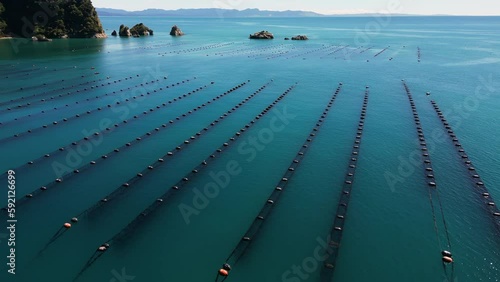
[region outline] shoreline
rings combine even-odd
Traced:
[[[13,37],[0,37],[0,40],[13,39]]]

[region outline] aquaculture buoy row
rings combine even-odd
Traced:
[[[221,43],[208,45],[200,47],[192,48],[187,49],[170,51],[170,52],[160,53],[158,53],[162,55],[171,54],[183,54],[195,52],[208,50],[212,49],[219,48],[227,46],[234,44],[234,42],[229,42],[231,43]]]
[[[254,54],[258,52],[263,52],[263,51],[276,49],[283,48],[285,44],[280,44],[275,46],[271,46],[257,47],[259,48],[252,47],[239,49],[228,51],[216,53],[213,55],[235,55],[233,54],[242,55],[246,55],[249,57],[251,56],[247,54]]]
[[[376,57],[380,55],[390,48],[390,46],[389,46],[385,48],[379,52],[374,55],[374,57]]]
[[[418,136],[419,140],[419,143],[425,176],[427,184],[430,204],[432,212],[435,230],[441,253],[446,252],[450,252],[451,248],[451,241],[442,205],[442,202],[437,187],[437,183],[434,176],[434,171],[427,146],[427,144],[415,103],[410,90],[404,79],[402,82],[409,100],[411,107]],[[446,246],[443,246],[437,222],[436,212],[434,206],[433,199],[433,195],[435,195],[438,201],[440,212],[445,234],[445,240]],[[451,256],[442,256],[442,262],[446,264],[453,263],[453,260]],[[454,267],[452,267],[451,277],[453,278],[449,281],[453,281],[454,271]],[[445,274],[447,274],[447,269],[444,267]]]
[[[288,94],[296,87],[294,85],[290,87],[253,119],[239,131],[234,134],[227,142],[223,143],[221,147],[215,151],[195,169],[202,169],[207,166],[210,162],[214,160],[241,137],[250,128],[261,118],[265,115]],[[129,232],[133,230],[142,222],[144,218],[155,210],[160,206],[167,203],[166,199],[169,197],[172,192],[181,191],[179,186],[175,186],[166,191],[166,192],[139,214],[119,232],[110,239],[104,242],[110,246],[113,246],[114,242],[126,237]],[[84,272],[103,254],[98,249],[90,258],[84,266],[77,276],[77,278]],[[186,175],[180,181],[179,185],[185,186],[190,180]]]
[[[81,73],[76,75],[79,77],[74,77],[68,78],[68,74],[65,74],[64,79],[60,79],[48,81],[42,82],[44,83],[34,85],[32,84],[23,86],[22,89],[18,87],[13,88],[11,87],[0,90],[0,94],[5,94],[18,93],[21,91],[34,90],[38,89],[42,89],[48,86],[53,86],[58,85],[63,83],[67,83],[75,81],[80,81],[81,84]],[[48,91],[45,91],[44,93],[60,91],[60,88],[56,88]],[[2,102],[1,101],[0,105],[11,102],[10,101],[10,100]],[[11,77],[5,77],[5,79],[9,79]]]
[[[325,57],[333,55],[343,50],[344,50],[350,46],[348,45],[345,45],[341,46],[333,46],[337,48],[332,52],[326,54],[325,56],[319,58],[325,58]]]
[[[67,86],[60,88],[48,91],[35,94],[28,96],[24,96],[14,99],[12,99],[8,101],[0,102],[0,106],[10,105],[11,104],[16,103],[20,101],[45,95],[49,95],[60,91],[64,91],[64,90],[86,85],[96,83],[102,82],[106,80],[109,80],[109,78],[101,78],[103,79],[99,79],[81,83]],[[15,90],[17,92],[25,90],[23,89],[25,88],[22,88]],[[65,80],[61,81],[64,82]]]
[[[156,79],[126,88],[121,89],[106,93],[105,94],[87,98],[83,100],[77,101],[58,107],[54,107],[50,109],[45,109],[37,113],[30,114],[20,117],[18,117],[8,121],[0,122],[0,126],[23,120],[28,118],[32,118],[37,116],[46,114],[61,109],[66,109],[71,108],[70,104],[77,105],[81,105],[93,101],[107,97],[112,96],[116,94],[121,93],[142,87],[145,87],[145,85],[152,85],[158,83],[160,83],[160,79]],[[115,105],[109,104],[105,106],[101,105],[101,106],[94,109],[90,110],[92,112],[99,111],[103,108],[111,108]],[[159,91],[163,91],[163,87],[159,87],[161,88],[152,90],[153,94]],[[123,100],[115,103],[117,105],[121,103],[129,102],[128,99]],[[190,81],[189,79],[181,82],[177,82],[177,85],[183,84]],[[144,91],[146,95],[150,95],[152,93],[149,91]],[[79,115],[83,115],[86,113],[79,113],[73,117],[77,117]],[[166,76],[162,78],[165,80],[169,78]],[[169,88],[168,84],[165,88]],[[132,99],[136,99],[136,97],[132,97]],[[139,95],[144,97],[144,94]],[[173,83],[172,87],[176,85]],[[60,94],[59,97],[63,97]],[[95,87],[98,88],[98,86]]]
[[[45,191],[49,188],[54,186],[75,175],[81,173],[88,168],[93,167],[102,162],[106,160],[112,156],[122,152],[133,145],[142,141],[168,127],[169,127],[166,122],[160,126],[130,141],[108,153],[101,156],[101,158],[94,160],[87,164],[75,169],[73,173],[69,172],[51,182],[43,186],[29,194],[25,196],[24,200],[31,199],[37,194]],[[231,93],[240,87],[236,86],[231,89],[231,90],[217,96],[208,101],[177,117],[175,121],[178,121],[186,117],[210,104],[215,101]],[[209,87],[206,85],[195,90],[197,92]],[[16,202],[18,206],[23,203],[20,199]],[[170,125],[173,124],[175,120],[171,120],[167,123]],[[188,94],[184,94],[180,100],[188,96]],[[91,138],[85,137],[84,140],[87,141]],[[128,123],[128,121],[124,119],[123,123]],[[107,131],[111,131],[111,128],[107,128]],[[116,123],[114,127],[119,127]],[[133,117],[138,119],[138,116]],[[72,143],[74,146],[77,143]],[[31,162],[27,163],[30,164]]]
[[[24,69],[16,71],[9,71],[9,75],[5,77],[6,79],[15,78],[19,78],[25,76],[30,76],[33,74],[35,74],[40,71],[49,71],[53,72],[66,71],[74,68],[72,67],[56,68],[50,69],[47,67],[39,67],[35,68],[29,69]],[[34,64],[33,67],[35,66]]]
[[[35,66],[37,65],[33,65],[32,64],[31,69],[25,69],[13,70],[9,70],[9,74],[14,76],[19,77],[23,75],[26,75],[27,73],[34,72],[41,70],[43,68],[37,67]],[[8,78],[10,77],[5,77]]]
[[[289,49],[279,50],[273,51],[269,53],[263,53],[253,56],[255,60],[261,59],[265,59],[264,58],[268,60],[278,58],[288,54],[297,49],[299,49],[295,46]]]
[[[132,96],[131,98],[127,98],[123,101],[118,101],[112,104],[108,104],[105,106],[98,107],[94,109],[85,111],[69,117],[67,117],[57,121],[53,121],[52,123],[43,125],[39,127],[33,128],[23,132],[17,133],[12,136],[1,139],[0,143],[2,143],[23,137],[28,135],[39,131],[43,129],[54,127],[60,124],[69,123],[74,120],[96,113],[109,110],[120,105],[130,103],[139,98],[139,97],[143,97],[156,94],[157,93],[165,88],[161,87],[152,91],[148,91],[137,96]],[[182,85],[183,84],[190,81],[182,81]],[[165,90],[169,88],[168,85]],[[159,81],[158,79],[155,83]],[[136,87],[141,87],[140,85]],[[158,108],[161,106],[157,106]],[[181,82],[178,83],[181,84]]]
[[[153,163],[147,166],[146,168],[129,179],[106,196],[85,210],[81,212],[72,219],[77,219],[77,220],[83,216],[88,214],[106,204],[107,203],[116,199],[120,196],[127,192],[132,188],[134,183],[143,179],[150,172],[159,167],[167,161],[172,159],[174,152],[183,150],[187,146],[198,140],[210,129],[216,126],[221,121],[236,111],[242,106],[264,90],[270,83],[267,83],[236,105],[230,110],[224,113],[201,131],[192,136],[188,139],[184,141],[166,154]],[[64,234],[60,228],[46,245],[42,251]],[[247,81],[230,89],[228,92],[232,92],[247,84]]]
[[[37,101],[28,102],[24,104],[17,104],[19,105],[9,107],[0,111],[0,113],[14,110],[24,108],[26,108],[39,103],[43,103],[45,102],[52,101],[65,97],[73,95],[78,95],[82,93],[89,92],[100,87],[105,87],[125,81],[134,79],[135,78],[131,76],[123,79],[115,80],[113,82],[103,83],[100,86],[96,84],[87,88],[70,91],[66,93],[57,95],[58,96],[52,96],[48,98],[41,99]],[[39,95],[40,96],[50,95],[50,93],[47,94]]]
[[[246,98],[221,115],[221,116],[210,123],[202,130],[193,135],[189,138],[176,146],[166,154],[153,163],[148,165],[147,167],[126,181],[112,192],[101,200],[76,216],[79,217],[88,214],[103,205],[117,198],[117,197],[130,190],[137,181],[144,179],[144,177],[155,169],[164,164],[173,157],[176,153],[182,150],[187,146],[200,139],[204,134],[217,125],[223,120],[239,109],[248,102],[263,91],[271,83],[266,83]],[[198,174],[200,168],[194,169]],[[123,189],[124,187],[129,189]]]
[[[431,103],[436,113],[440,119],[443,125],[447,131],[448,135],[451,140],[468,172],[474,187],[475,191],[477,191],[490,214],[492,215],[496,226],[500,231],[500,211],[497,206],[493,199],[484,182],[475,168],[475,167],[462,146],[454,132],[450,124],[446,119],[443,113],[438,106],[436,101],[432,100],[431,99]]]
[[[284,49],[288,47],[283,44],[280,44],[275,46],[275,45],[257,48],[254,48],[248,52],[242,53],[242,55],[247,55],[248,58],[251,58],[262,57],[262,56],[270,53],[273,54],[277,52],[283,52],[283,48]]]
[[[373,47],[374,46],[370,46],[360,51],[359,54],[362,54],[372,49]]]
[[[418,62],[421,62],[421,51],[420,47],[417,47],[417,56]]]
[[[319,52],[324,51],[322,52],[327,52],[332,49],[335,48],[337,48],[337,46],[333,45],[326,45],[328,46],[323,46],[319,48],[313,49],[303,52],[296,54],[286,58],[287,59],[291,59],[296,58],[302,56],[308,55],[312,53]]]
[[[123,53],[136,52],[138,51],[142,53],[140,54],[144,54],[145,51],[155,51],[158,49],[162,49],[166,47],[176,47],[188,44],[186,42],[182,42],[174,43],[171,42],[169,43],[154,44],[143,46],[141,46],[129,49],[124,49],[117,52]]]
[[[359,156],[364,127],[369,95],[368,85],[365,91],[363,103],[361,111],[354,141],[352,146],[352,150],[348,164],[347,172],[343,182],[340,197],[330,233],[331,239],[329,243],[329,251],[324,250],[329,256],[324,260],[323,269],[321,273],[324,281],[331,281],[336,264],[336,260],[338,255],[347,214],[353,185]]]
[[[260,54],[256,54],[254,59],[264,59],[264,58],[268,60],[277,58],[282,57],[289,54],[294,54],[298,53],[303,50],[306,50],[305,46],[296,45],[296,44],[292,45],[286,44],[288,45],[283,45],[283,48],[279,49],[277,49],[269,53],[270,52],[264,52]]]
[[[109,127],[100,131],[93,132],[92,134],[81,139],[73,142],[60,148],[53,151],[45,154],[22,165],[16,168],[16,171],[21,171],[25,168],[29,167],[31,168],[35,168],[34,165],[39,163],[40,161],[49,159],[59,155],[72,148],[75,148],[80,145],[84,142],[88,142],[95,138],[99,138],[104,135],[113,132],[115,128],[119,127],[121,125],[126,126],[136,121],[142,117],[148,115],[148,113],[153,112],[163,107],[166,107],[189,96],[199,93],[203,88],[197,88],[185,94],[184,94],[151,108],[147,111],[142,112],[140,115],[136,115],[133,119],[126,120],[122,120],[120,123],[114,124],[114,126],[110,128]]]
[[[254,220],[251,224],[242,238],[225,261],[222,268],[218,270],[216,281],[218,281],[221,277],[224,281],[228,276],[231,269],[224,266],[234,266],[236,263],[246,251],[248,247],[262,226],[263,222],[267,219],[273,208],[277,204],[280,197],[302,161],[308,151],[309,147],[315,139],[329,112],[342,88],[342,83],[338,87],[325,108],[317,122],[307,137],[305,141],[289,166],[278,182],[270,196],[266,200],[262,208]]]
[[[335,59],[342,58],[345,60],[348,58],[351,59],[353,55],[358,54],[359,54],[358,51],[362,49],[360,48],[363,48],[363,46],[360,46],[356,48],[353,48],[347,49],[347,48],[349,45],[345,48],[341,50],[348,49],[342,52],[342,56],[336,56],[334,57]]]
[[[437,186],[433,171],[432,163],[429,154],[425,137],[418,113],[410,90],[406,83],[403,80],[403,85],[407,94],[411,106],[415,124],[416,126],[419,141],[419,145],[421,152],[421,157],[423,164],[425,172],[425,178],[426,176],[428,186],[431,187],[436,188]]]
[[[236,55],[241,56],[247,54],[255,54],[255,52],[242,52],[244,51],[239,52],[237,48],[237,50],[232,50],[225,52],[221,52],[213,54],[216,56],[222,56],[220,57],[231,55],[238,54]],[[270,54],[274,54],[278,53],[280,48],[283,48],[283,46],[282,46],[278,48],[275,48],[279,46],[272,46],[272,48],[264,49],[267,51],[271,51]],[[262,53],[255,55],[247,55],[248,59],[249,58],[257,56],[263,56],[262,49],[261,52]],[[250,48],[246,49],[241,49],[244,50],[249,50],[260,49],[262,48]]]

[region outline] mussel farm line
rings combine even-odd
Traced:
[[[446,130],[464,165],[468,172],[470,177],[473,184],[474,189],[479,193],[484,204],[486,208],[493,217],[494,222],[499,232],[500,232],[500,212],[485,184],[482,179],[479,175],[468,156],[451,127],[450,123],[446,119],[443,113],[440,109],[436,101],[431,100],[431,104]]]
[[[50,188],[59,184],[75,175],[80,173],[91,167],[94,167],[98,164],[103,162],[107,159],[113,156],[139,142],[157,133],[163,129],[169,127],[167,124],[162,124],[160,127],[155,128],[149,132],[130,141],[108,153],[101,156],[101,158],[93,160],[89,163],[84,165],[79,168],[74,170],[73,172],[69,172],[51,182],[28,194],[23,198],[17,201],[17,206],[19,206],[28,200],[30,200],[35,196],[42,192],[46,191]],[[186,117],[210,104],[214,101],[216,101],[240,88],[242,86],[246,84],[245,82],[221,94],[183,114],[175,119],[177,121],[178,121]],[[205,86],[199,88],[194,92],[204,89],[208,87],[206,84]],[[173,124],[175,120],[170,120],[168,123]],[[90,139],[86,136],[83,140],[87,141]],[[122,123],[128,123],[126,120]]]
[[[69,96],[74,95],[80,95],[84,94],[84,92],[99,88],[106,87],[110,86],[114,84],[118,84],[126,81],[136,79],[132,76],[131,76],[122,79],[114,80],[113,83],[109,82],[105,83],[107,84],[102,83],[99,87],[98,83],[89,87],[90,88],[79,89],[67,92],[63,94],[59,94],[55,96],[52,96],[49,98],[40,99],[36,101],[28,102],[27,103],[9,107],[5,109],[0,110],[0,113],[8,112],[13,110],[26,108],[36,104],[56,100],[60,98]],[[22,97],[18,99],[23,100],[34,97],[40,98],[39,96],[43,97],[52,95],[52,92],[36,94],[28,97]],[[63,89],[60,91],[69,89],[70,88]],[[139,78],[139,75],[135,76]]]
[[[134,96],[129,99],[128,97],[123,101],[118,101],[112,104],[103,105],[96,108],[79,113],[53,122],[49,124],[45,124],[41,126],[34,128],[18,133],[14,134],[13,136],[7,137],[0,139],[0,144],[6,142],[19,139],[23,137],[47,128],[54,127],[60,124],[68,123],[91,114],[112,109],[114,107],[118,107],[124,104],[132,103],[133,101],[138,99],[138,97],[143,97],[153,95],[158,93],[169,88],[169,85],[165,89],[161,87],[152,91],[146,91],[137,96]],[[133,87],[136,88],[142,87],[141,85]],[[89,98],[85,101],[89,101],[93,98]],[[187,81],[182,81],[182,85],[183,84]],[[177,85],[181,84],[179,81]],[[76,102],[77,105],[80,102]],[[125,89],[130,90],[131,88]],[[53,108],[56,110],[58,108]],[[120,91],[123,92],[123,90]]]
[[[228,141],[222,144],[222,146],[215,150],[208,158],[195,168],[186,176],[179,180],[178,184],[169,189],[154,202],[138,215],[124,228],[100,246],[98,248],[90,258],[75,278],[74,282],[116,242],[127,237],[127,234],[133,230],[151,213],[162,205],[166,203],[166,199],[174,192],[180,191],[183,186],[187,184],[190,180],[188,176],[196,174],[204,167],[208,166],[209,162],[212,162],[234,143],[250,128],[261,118],[265,115],[278,103],[295,88],[296,84],[290,87],[268,106],[248,124],[239,131],[234,134]],[[193,171],[197,169],[197,173]]]
[[[123,94],[124,92],[129,91],[143,87],[149,86],[160,82],[160,79],[150,81],[146,82],[126,88],[121,89],[106,93],[103,95],[99,95],[92,97],[85,98],[84,100],[76,101],[63,105],[65,106],[54,107],[50,109],[44,109],[37,113],[31,113],[27,115],[15,118],[11,120],[5,121],[0,123],[0,126],[12,123],[21,121],[28,118],[33,118],[43,114],[46,114],[59,109],[64,109],[72,108],[71,104],[76,105],[83,105],[92,101],[119,94]],[[144,88],[143,92],[140,96],[144,97],[144,94],[148,95],[152,94]],[[158,89],[150,90],[155,93],[159,91],[163,91],[163,86]],[[191,80],[188,79],[181,82],[177,82],[177,85],[183,84]],[[128,102],[128,98],[124,101],[117,101],[117,105],[121,102]],[[109,103],[106,107],[110,108],[113,106]],[[99,110],[100,107],[105,108],[102,106],[95,109],[95,110]],[[162,78],[166,80],[168,79],[166,76]],[[169,88],[168,84],[165,88]],[[172,87],[176,85],[173,83]],[[62,98],[62,95],[58,96]]]
[[[141,116],[135,115],[132,119],[128,120],[124,119],[117,123],[112,127],[106,128],[100,131],[93,132],[91,136],[86,136],[79,140],[75,141],[68,145],[62,147],[49,153],[45,154],[22,165],[15,168],[15,171],[21,171],[27,168],[36,168],[36,165],[40,164],[41,161],[51,159],[56,156],[65,152],[70,149],[76,149],[80,145],[87,142],[91,141],[96,138],[100,138],[104,135],[112,132],[121,125],[126,126],[136,121],[145,116],[149,113],[172,104],[189,96],[195,94],[204,89],[205,88],[200,87],[178,97],[158,105],[154,108],[150,108],[149,111],[144,111]],[[1,175],[7,175],[5,173]]]
[[[367,86],[365,91],[363,103],[355,138],[354,140],[345,178],[342,187],[341,193],[333,223],[329,236],[330,240],[328,250],[324,250],[328,255],[324,262],[321,274],[321,281],[332,281],[333,276],[339,251],[346,218],[353,185],[359,156],[364,126],[364,121],[366,116],[369,94],[369,87]]]
[[[409,100],[411,107],[418,136],[420,149],[422,158],[425,177],[427,184],[430,204],[432,212],[434,227],[440,250],[442,256],[443,268],[446,276],[449,281],[454,281],[454,267],[451,249],[452,247],[447,224],[445,217],[441,199],[439,192],[437,188],[437,183],[434,175],[434,171],[428,150],[427,144],[416,106],[410,90],[404,79],[403,81],[403,85]],[[445,236],[445,247],[442,243],[438,225],[435,206],[434,207],[433,194],[437,199]],[[448,275],[447,268],[447,264],[451,264],[452,269],[450,275]]]
[[[180,151],[200,138],[205,133],[219,124],[224,119],[236,111],[242,106],[264,90],[271,83],[268,82],[246,98],[211,123],[201,131],[192,136],[188,139],[179,144],[173,149],[153,163],[148,165],[146,168],[129,179],[106,196],[101,200],[94,204],[71,219],[71,222],[76,223],[83,216],[88,214],[129,191],[135,182],[143,179],[146,175],[166,162],[167,159],[171,161],[176,152]],[[67,222],[60,228],[42,250],[41,252],[61,236],[71,227],[71,223]],[[231,89],[227,93],[234,91],[243,86],[248,82],[245,82]]]
[[[282,193],[286,188],[287,184],[293,176],[295,171],[298,167],[308,151],[310,145],[316,137],[317,133],[323,124],[334,102],[341,90],[342,84],[339,85],[316,124],[309,134],[306,140],[280,180],[268,199],[266,201],[257,216],[247,230],[245,234],[226,260],[221,269],[218,270],[215,281],[224,281],[227,279],[232,268],[245,253],[248,247],[257,234],[266,219],[270,214],[273,208],[278,201]]]

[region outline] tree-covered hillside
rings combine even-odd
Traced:
[[[66,36],[74,38],[87,38],[103,33],[103,29],[95,9],[92,4],[91,0],[48,0],[44,1],[38,0],[1,0],[5,9],[4,13],[0,15],[0,32],[3,30],[5,34],[22,37],[30,37],[41,34],[51,38],[56,38]],[[6,28],[2,28],[2,19],[5,20]]]
[[[0,1],[0,36],[3,36],[5,28],[6,28],[6,24],[3,17],[4,7],[2,3]]]

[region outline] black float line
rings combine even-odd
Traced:
[[[315,52],[324,51],[334,48],[338,47],[336,46],[328,45],[330,46],[322,46],[322,47],[310,50],[290,56],[291,57],[286,57],[286,59],[290,59],[298,57],[307,55]]]
[[[390,48],[390,46],[389,46],[385,48],[373,56],[376,57],[380,55],[384,52]]]
[[[109,104],[106,106],[98,107],[94,109],[90,110],[56,121],[55,121],[50,124],[46,124],[39,127],[33,128],[23,132],[17,133],[12,136],[0,139],[0,144],[6,142],[11,141],[15,139],[17,140],[32,133],[38,132],[38,131],[59,125],[59,124],[68,123],[81,117],[87,116],[93,113],[99,112],[103,110],[108,110],[116,106],[129,103],[138,98],[138,96],[133,96],[133,97],[125,99],[125,101],[119,101],[113,104]],[[148,95],[156,94],[159,91],[163,91],[164,89],[163,87],[159,88],[159,89],[144,93],[140,94],[139,97],[144,97]],[[181,82],[185,84],[185,81]],[[140,85],[135,87],[141,87]],[[164,90],[168,89],[168,85],[166,89]]]
[[[128,91],[142,87],[145,87],[145,85],[152,85],[161,81],[158,79],[136,85],[131,87],[125,88],[93,97],[87,98],[83,100],[72,102],[63,106],[51,108],[52,109],[45,109],[37,113],[27,115],[15,118],[11,120],[0,122],[0,126],[12,123],[21,121],[28,118],[32,118],[40,115],[49,113],[56,110],[66,108],[66,109],[71,107],[70,104],[81,105],[89,102],[118,94],[125,93],[123,92]],[[162,91],[163,89],[161,86],[161,88],[153,90],[153,92]],[[169,78],[165,76],[163,79],[165,80]],[[151,92],[146,91],[148,96]],[[112,107],[108,104],[108,108]],[[183,84],[186,81],[182,81]],[[103,83],[102,86],[106,86]],[[169,89],[169,86],[165,87]],[[96,108],[97,111],[100,108]],[[180,82],[177,83],[179,86]],[[187,81],[189,82],[189,78]],[[123,102],[125,101],[120,101]],[[95,110],[90,110],[93,111]]]
[[[157,168],[163,164],[167,158],[171,160],[175,153],[182,150],[185,147],[200,139],[201,136],[209,130],[215,127],[221,121],[236,111],[242,106],[264,90],[271,83],[267,83],[236,105],[230,110],[226,112],[216,119],[201,131],[195,134],[196,136],[191,136],[190,139],[186,140],[153,163],[149,165],[135,176],[129,179],[125,183],[121,185],[108,195],[101,200],[94,204],[71,219],[72,222],[76,223],[83,216],[89,214],[100,207],[111,201],[116,199],[124,193],[128,192],[135,183],[142,179],[155,168]],[[42,250],[41,249],[40,254],[50,245],[63,235],[67,229],[63,226],[70,223],[65,223],[55,234]],[[229,92],[233,91],[245,85],[246,82],[235,87],[228,91]]]
[[[500,232],[500,211],[494,201],[482,179],[479,175],[461,144],[455,134],[451,126],[447,121],[443,113],[439,108],[436,101],[432,100],[431,99],[431,103],[436,113],[440,119],[443,125],[447,131],[449,137],[453,143],[460,157],[463,161],[463,163],[468,172],[472,182],[475,190],[479,192],[482,200],[488,210],[493,217],[494,222]]]
[[[129,224],[105,243],[101,245],[95,253],[91,257],[73,281],[78,279],[84,271],[90,267],[100,256],[102,256],[107,249],[112,246],[114,242],[126,237],[126,235],[138,225],[139,225],[144,218],[159,207],[162,204],[166,202],[165,199],[169,197],[172,192],[178,191],[190,180],[185,177],[179,181],[178,185],[174,186],[165,193],[131,221]],[[251,127],[259,119],[265,115],[279,102],[296,87],[294,85],[290,87],[271,104],[258,115],[248,124],[232,137],[218,149],[210,155],[210,157],[196,168],[201,169],[216,158],[217,156],[221,154],[245,133],[247,129]]]
[[[344,60],[346,57],[349,57],[350,59],[351,55],[352,55],[356,53],[356,51],[357,51],[364,47],[363,46],[359,46],[359,47],[352,49],[352,48],[349,50],[344,52],[343,56]],[[335,57],[335,59],[339,58],[340,57]]]
[[[39,89],[48,86],[52,86],[59,83],[73,81],[77,81],[81,79],[81,74],[77,74],[77,77],[75,77],[64,79],[47,82],[45,82],[41,84],[35,85],[25,86],[21,88],[12,89],[8,89],[4,91],[0,91],[0,94],[7,94],[18,93],[19,91],[35,89]],[[5,101],[1,103],[0,104],[0,105],[11,102],[12,101]],[[61,90],[59,89],[53,89],[49,91],[51,92],[55,92],[57,90]],[[10,77],[6,77],[7,80]],[[99,81],[101,80],[103,79],[99,79]]]
[[[223,120],[239,109],[245,104],[264,90],[271,83],[267,83],[247,97],[220,116],[194,135],[176,146],[166,154],[153,163],[149,165],[135,176],[129,179],[121,185],[110,194],[106,196],[100,201],[76,216],[79,217],[88,214],[94,210],[116,198],[129,190],[122,187],[131,188],[137,182],[142,179],[155,168],[156,168],[164,164],[166,160],[171,159],[178,152],[195,141],[200,139],[204,134],[217,125]]]
[[[341,193],[332,227],[329,235],[330,237],[329,248],[325,251],[328,255],[324,262],[324,266],[321,273],[322,281],[331,281],[334,272],[339,251],[346,218],[351,197],[351,193],[354,181],[363,133],[364,127],[364,122],[366,115],[369,93],[368,85],[365,91],[363,103],[356,134],[353,144],[353,149],[351,153],[346,175],[343,184]]]
[[[371,46],[367,47],[366,49],[364,49],[358,53],[360,54],[364,53],[369,50],[373,48],[373,46]]]
[[[32,98],[40,96],[40,95],[51,94],[58,91],[62,91],[71,88],[81,86],[92,83],[96,83],[104,81],[110,78],[105,78],[101,79],[100,79],[82,83],[74,85],[67,86],[62,88],[51,90],[47,92],[43,92],[36,94],[31,95],[29,96],[25,96],[14,99],[12,99],[8,101],[0,102],[0,106],[2,106],[12,104],[23,100]],[[22,91],[26,88],[21,88],[16,90],[11,90],[14,91]],[[60,81],[64,83],[65,80]]]
[[[264,51],[270,49],[278,49],[284,46],[284,44],[279,44],[281,45],[273,46],[268,46],[256,48],[254,47],[245,48],[233,50],[217,53],[213,54],[216,55],[232,55],[236,54],[241,55],[245,55],[255,53],[259,51]]]
[[[269,46],[258,48],[256,48],[251,51],[243,53],[242,55],[247,55],[247,58],[252,58],[259,57],[268,53],[264,53],[264,52],[271,51],[271,53],[273,53],[275,49],[277,51],[275,52],[280,52],[278,50],[288,47],[283,44],[279,44],[281,45],[273,46]]]
[[[334,46],[338,48],[336,49],[332,52],[326,54],[325,56],[319,58],[324,58],[331,55],[335,54],[349,47],[349,45],[344,45],[346,46]]]
[[[14,169],[17,171],[29,167],[34,167],[33,165],[39,162],[56,156],[60,154],[69,149],[74,148],[84,142],[88,142],[92,138],[99,138],[103,135],[114,131],[114,128],[119,127],[119,124],[115,124],[114,127],[110,128],[109,127],[100,131],[94,132],[92,134],[70,144],[62,147],[49,153],[43,155]],[[150,112],[154,112],[156,110],[169,105],[183,99],[194,94],[198,93],[204,88],[197,88],[192,91],[175,98],[149,109],[149,111],[145,111],[139,116],[135,115],[133,119],[129,120],[122,120],[121,123],[126,126],[132,122],[136,121],[140,118],[146,116]],[[5,173],[1,175],[7,175]],[[196,79],[196,77],[193,78]]]
[[[56,179],[56,180],[45,185],[36,190],[17,201],[17,205],[18,207],[22,204],[33,198],[37,195],[60,183],[82,172],[91,167],[94,167],[98,164],[103,162],[107,159],[132,146],[157,133],[163,129],[168,127],[167,124],[162,124],[161,127],[158,127],[151,131],[141,136],[136,138],[106,154],[102,155],[101,158],[94,160],[89,163],[84,165],[77,169],[72,172],[67,173],[61,177]],[[176,118],[177,122],[178,121],[189,115],[210,104],[214,101],[216,101],[240,88],[248,82],[245,82],[213,98],[205,103],[198,106]],[[170,120],[168,124],[173,124],[175,120]],[[206,85],[201,87],[201,90],[209,86]]]
[[[335,101],[342,88],[342,84],[340,83],[313,129],[312,129],[303,145],[301,147],[291,163],[271,194],[266,201],[257,216],[249,227],[240,241],[228,257],[223,265],[223,269],[228,272],[227,275],[220,273],[221,269],[217,274],[216,281],[222,278],[222,281],[226,280],[231,269],[245,253],[249,245],[258,233],[264,222],[270,214],[293,175],[308,151],[310,145],[314,140],[317,134]]]
[[[108,76],[107,78],[99,79],[70,86],[66,86],[59,89],[51,90],[47,92],[44,92],[27,96],[25,96],[0,103],[1,106],[9,105],[17,102],[37,97],[44,97],[60,91],[65,91],[72,88],[86,85],[95,83],[96,85],[91,86],[91,89],[100,87],[99,86],[98,83],[106,80],[111,80]],[[59,94],[58,97],[69,96],[77,93],[81,93],[90,89],[85,88],[82,90],[79,89],[72,92],[71,91],[64,94]],[[28,103],[20,105],[10,107],[6,109],[0,110],[3,112],[25,107],[32,105],[28,102]],[[125,80],[134,79],[130,76],[122,79],[114,80],[113,83],[116,84]],[[33,103],[44,102],[48,99],[41,99],[38,101],[33,101]],[[101,83],[102,88],[103,87],[111,84],[111,82],[106,83],[108,84]],[[54,100],[55,98],[54,96],[47,100]],[[85,77],[83,74],[81,78]],[[20,89],[22,92],[23,88]]]
[[[434,171],[428,150],[426,141],[413,97],[409,88],[405,81],[403,79],[403,85],[407,94],[412,110],[419,140],[420,149],[422,152],[422,158],[425,175],[428,186],[429,200],[431,207],[435,231],[441,253],[450,252],[452,247],[447,224],[445,217],[441,199],[437,188],[437,184],[433,172]],[[446,249],[443,248],[437,223],[436,212],[435,210],[432,195],[435,194],[438,201],[439,206],[446,238]],[[452,264],[451,278],[450,281],[454,281],[454,265]],[[443,256],[443,269],[446,276],[447,274],[446,265]],[[451,252],[450,257],[451,259]]]
[[[23,75],[25,76],[29,75],[31,75],[26,73],[35,72],[41,70],[41,68],[33,68],[31,69],[21,69],[14,71],[9,71],[9,74],[14,75],[15,78],[19,77]],[[8,78],[10,78],[10,76],[5,77]],[[35,65],[31,66],[34,67]]]
[[[176,50],[168,52],[163,53],[162,55],[170,54],[174,53],[175,54],[182,54],[194,52],[201,51],[228,46],[234,44],[234,43],[230,42],[232,43],[223,43],[213,44],[201,47],[186,49],[180,50]]]
[[[53,96],[48,99],[41,99],[37,101],[27,102],[29,103],[24,104],[20,104],[16,106],[12,107],[8,107],[7,109],[0,110],[0,113],[12,111],[12,110],[23,109],[37,104],[46,102],[50,101],[54,101],[66,96],[77,95],[82,93],[86,91],[90,91],[94,89],[95,88],[96,89],[100,87],[99,85],[94,85],[89,88],[84,88],[83,90],[79,89],[75,91],[71,92],[71,91],[64,94],[60,94],[56,96]],[[113,81],[115,84],[124,80],[132,80],[134,77],[130,76],[123,79],[123,80],[121,79]],[[112,85],[109,81],[107,84],[101,84],[103,88]],[[47,93],[49,94],[39,95],[42,96],[48,96],[52,93]],[[131,88],[127,89],[128,90]]]
[[[45,71],[49,71],[54,72],[63,71],[67,70],[74,69],[74,67],[69,67],[49,69],[46,67],[43,68],[39,67],[40,68],[27,69],[23,69],[15,71],[10,72],[8,73],[9,75],[5,77],[6,79],[13,78],[19,78],[25,76],[29,76],[32,74],[37,74],[35,73],[42,70]]]

